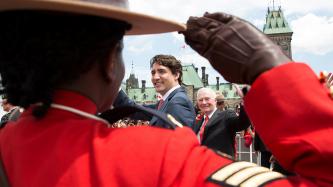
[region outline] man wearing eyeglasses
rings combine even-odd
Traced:
[[[200,88],[197,93],[197,101],[201,114],[201,118],[197,118],[198,120],[195,126],[195,131],[199,140],[201,144],[213,149],[218,150],[231,156],[235,156],[236,151],[234,147],[235,143],[235,138],[236,132],[247,129],[250,124],[249,119],[242,108],[239,117],[233,110],[219,110],[217,107],[217,98],[216,94],[212,89],[208,88]],[[218,98],[221,99],[221,97]]]

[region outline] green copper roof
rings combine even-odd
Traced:
[[[216,83],[215,85],[209,85],[206,87],[210,88],[215,91],[219,93],[220,94],[222,94],[225,98],[226,99],[233,99],[240,98],[240,97],[237,93],[235,87],[230,83],[220,83],[219,88],[217,91],[217,87]],[[242,88],[246,85],[237,85],[241,88]]]
[[[193,85],[195,89],[203,87],[203,84],[201,79],[198,74],[195,70],[195,68],[193,64],[189,65],[184,65],[182,66],[183,70],[183,77],[182,75],[183,80],[183,84],[188,85]]]
[[[157,94],[154,88],[155,87],[146,87],[144,91],[145,92],[142,92],[142,88],[132,88],[127,90],[128,92],[128,97],[138,103],[143,103],[147,104],[152,103],[156,103],[157,101],[157,97],[156,99]],[[195,90],[199,90],[198,89],[203,87],[203,84],[201,79],[197,72],[196,73],[195,68],[193,64],[189,64],[191,65],[183,65],[183,84],[188,85],[186,86],[193,85],[194,89]],[[221,83],[219,84],[219,88],[217,91],[217,85],[215,84],[206,86],[212,89],[221,94],[223,94],[226,99],[232,99],[239,98],[234,87],[231,83]],[[123,83],[121,86],[123,90],[126,90],[126,85]],[[238,86],[243,87],[243,84]]]
[[[151,103],[155,103],[157,100],[157,95],[154,87],[146,87],[144,92],[143,93],[141,88],[137,88],[133,89],[133,88],[128,90],[128,97],[138,103],[147,103],[145,104]]]
[[[156,92],[154,88],[155,87],[146,87],[145,91],[143,94],[141,88],[134,88],[128,89],[128,97],[132,99],[138,103],[149,103],[153,101],[155,102],[157,101],[156,96]],[[196,89],[203,87],[203,83],[202,83],[201,79],[195,70],[195,68],[193,64],[189,64],[191,65],[183,65],[183,77],[182,75],[183,80],[183,84],[188,85],[193,85],[195,90]],[[122,85],[122,89],[126,91],[126,85]]]
[[[269,8],[266,17],[266,22],[264,25],[263,32],[266,34],[275,34],[288,33],[292,33],[292,31],[288,24],[288,23],[284,17],[284,16],[282,11],[280,7],[279,10],[272,10],[272,12]]]

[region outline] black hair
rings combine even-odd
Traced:
[[[0,21],[1,25],[0,34],[0,72],[3,86],[0,92],[7,95],[8,101],[14,105],[20,106],[26,108],[32,104],[41,103],[39,106],[34,108],[33,113],[36,117],[42,117],[46,112],[52,102],[53,92],[60,84],[66,83],[78,79],[81,74],[87,71],[96,63],[105,64],[112,48],[114,47],[121,41],[126,30],[130,29],[130,25],[126,22],[93,16],[53,12],[35,11],[10,11],[0,13]],[[106,77],[105,72],[101,69],[102,76]]]
[[[182,68],[181,61],[177,60],[174,56],[170,55],[155,55],[150,61],[150,66],[152,69],[153,64],[158,63],[156,64],[162,65],[167,67],[171,70],[172,74],[177,75],[178,72],[179,74],[178,82],[181,86],[182,82]]]

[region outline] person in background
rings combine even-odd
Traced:
[[[244,145],[248,148],[252,145],[254,136],[254,133],[251,129],[251,127],[248,127],[247,129],[243,131]]]
[[[198,106],[203,116],[201,120],[199,120],[195,126],[195,131],[199,140],[201,144],[213,149],[218,150],[233,157],[234,157],[236,153],[235,146],[235,140],[236,132],[244,130],[250,125],[249,121],[243,109],[239,117],[235,112],[231,110],[224,110],[222,111],[217,108],[217,104],[216,93],[212,89],[208,88],[200,88],[197,93],[197,100]]]
[[[327,71],[324,71],[320,72],[320,77],[327,87],[327,88],[332,89],[331,87],[333,86],[333,74],[332,72],[328,73]]]
[[[226,110],[225,101],[225,99],[223,95],[217,95],[216,98],[216,105],[219,110],[222,111]]]
[[[1,118],[0,124],[0,128],[4,127],[8,121],[16,121],[20,115],[21,113],[20,108],[9,103],[6,97],[3,97],[1,103],[1,105],[3,109],[6,113]]]
[[[157,55],[152,58],[150,62],[151,74],[151,81],[153,84],[156,91],[161,97],[158,103],[150,105],[143,105],[146,107],[152,108],[171,115],[180,123],[191,128],[193,128],[196,113],[193,104],[188,97],[184,88],[181,87],[182,81],[182,66],[180,61],[173,56],[169,55]],[[168,127],[163,120],[160,119],[155,116],[148,116],[142,113],[135,113],[137,114],[130,116],[134,119],[147,120],[151,126]],[[124,91],[121,90],[118,95],[118,96],[113,105],[115,107],[130,105],[135,105],[136,103],[127,96]]]
[[[240,114],[241,104],[237,104],[235,108],[235,111],[238,116]]]

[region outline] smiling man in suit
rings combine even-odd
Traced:
[[[150,60],[151,76],[151,80],[157,93],[159,93],[162,97],[158,103],[150,105],[143,105],[146,107],[153,108],[171,115],[180,123],[193,129],[195,121],[195,112],[193,104],[188,97],[184,88],[181,87],[182,81],[182,66],[180,61],[173,56],[169,55],[156,55]],[[137,113],[131,116],[132,119],[148,120],[151,126],[169,127],[164,121],[159,118],[155,116],[148,116],[142,113]],[[132,100],[128,98],[124,91],[120,91],[116,100],[113,106],[116,107],[128,105],[135,105],[136,103]]]
[[[247,116],[242,108],[239,116],[237,116],[235,112],[231,110],[226,110],[222,111],[217,109],[217,105],[216,94],[212,89],[208,88],[200,88],[197,93],[197,103],[203,117],[199,120],[197,122],[194,129],[201,144],[213,149],[218,150],[231,156],[235,156],[236,152],[234,148],[235,142],[235,136],[236,132],[246,129],[250,124]]]

